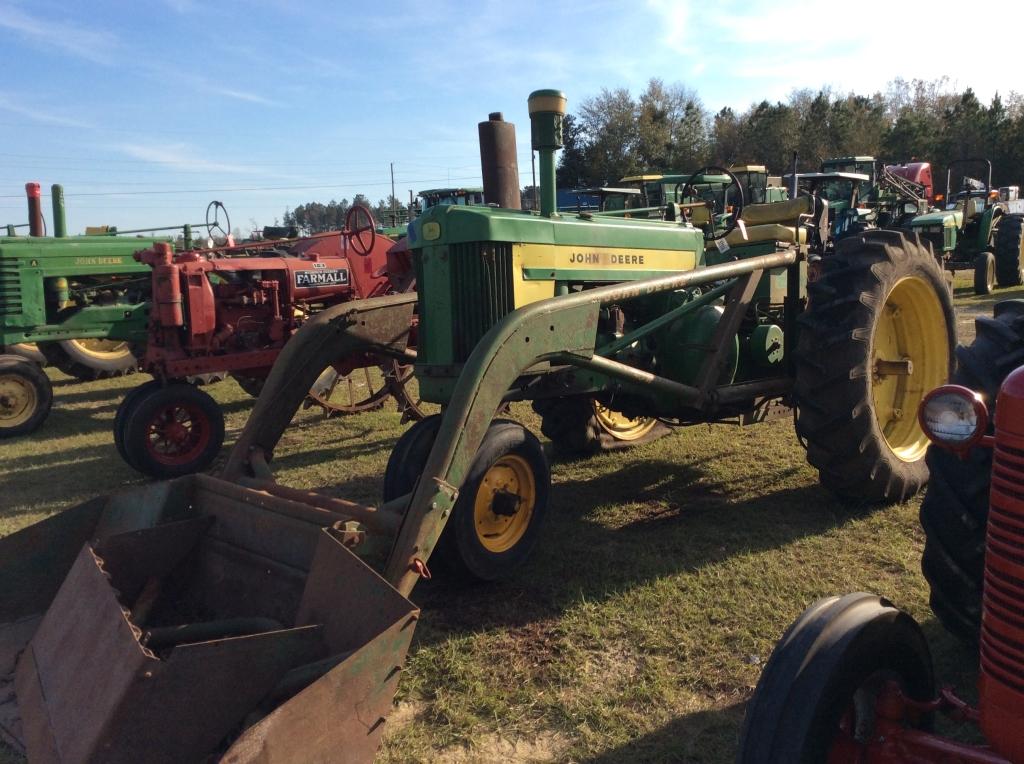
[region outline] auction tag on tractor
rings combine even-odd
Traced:
[[[347,269],[326,269],[324,270],[303,270],[295,272],[295,288],[303,288],[343,286],[349,284],[349,274]]]
[[[749,241],[746,228],[744,221],[741,219],[737,219],[737,226],[741,233],[742,237],[744,241]]]
[[[730,245],[727,242],[724,237],[723,238],[715,239],[715,244],[720,253],[724,254],[730,249]]]

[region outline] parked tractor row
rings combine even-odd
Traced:
[[[555,164],[567,99],[558,91],[540,90],[529,96],[532,147],[539,153],[540,211],[469,205],[436,205],[410,223],[403,247],[414,267],[417,290],[329,304],[308,318],[280,350],[220,477],[190,476],[82,504],[0,540],[0,582],[19,582],[0,604],[0,666],[13,677],[13,692],[0,703],[0,730],[35,759],[57,750],[65,761],[134,761],[158,751],[169,760],[277,761],[370,760],[379,743],[419,611],[406,599],[433,568],[454,578],[499,579],[523,567],[544,528],[550,485],[548,458],[535,433],[497,414],[511,401],[529,401],[542,418],[542,429],[559,449],[592,450],[643,439],[660,429],[712,422],[758,422],[795,410],[796,433],[823,485],[850,503],[897,502],[914,494],[927,482],[926,438],[915,414],[928,391],[946,382],[954,365],[955,328],[950,293],[933,250],[914,233],[882,229],[855,210],[857,229],[839,230],[821,179],[786,201],[749,203],[742,179],[728,168],[707,167],[678,180],[657,212],[643,217],[556,210]],[[442,413],[418,421],[397,441],[385,470],[382,501],[375,507],[279,484],[272,471],[275,446],[325,368],[344,358],[372,358],[413,368],[421,399],[442,405]],[[174,285],[225,301],[275,305],[268,295],[281,282],[263,278],[256,290],[236,290],[230,261],[207,262],[157,246],[144,256],[154,268],[153,321],[194,334],[196,348],[227,337],[183,313]],[[302,258],[278,266],[292,277],[307,270]],[[126,403],[128,425],[143,416],[143,403]],[[485,165],[483,177],[513,180]],[[170,354],[169,340],[152,346]]]

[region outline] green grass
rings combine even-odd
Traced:
[[[938,661],[938,676],[971,694],[976,657],[949,638],[930,614],[919,562],[923,540],[917,519],[919,499],[885,509],[849,509],[820,488],[787,419],[743,429],[725,425],[684,428],[648,446],[582,461],[554,463],[550,518],[535,556],[513,580],[498,585],[466,587],[436,579],[419,585],[412,598],[424,608],[380,757],[384,761],[733,761],[745,703],[778,636],[809,602],[820,596],[862,590],[884,594],[921,620]],[[142,377],[77,385],[55,371],[55,410],[43,429],[31,437],[0,444],[0,534],[5,534],[77,502],[143,482],[116,454],[109,431],[119,398]],[[275,471],[282,482],[364,501],[378,501],[384,465],[404,427],[390,405],[382,411],[326,421],[313,410],[300,413],[275,453]],[[226,409],[230,442],[244,424],[252,401],[229,380],[208,388]],[[989,303],[957,292],[968,325],[971,312],[989,312]],[[538,423],[526,405],[516,405],[512,414],[538,432]]]

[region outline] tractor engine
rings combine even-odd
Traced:
[[[322,257],[314,252],[298,257],[256,257],[209,259],[193,251],[174,256],[167,245],[159,245],[140,254],[140,259],[153,267],[153,305],[150,336],[143,367],[153,375],[174,378],[198,373],[202,360],[214,356],[229,356],[227,371],[268,367],[283,344],[312,311],[352,298],[353,288],[349,260],[344,257]]]

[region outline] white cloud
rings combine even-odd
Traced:
[[[9,112],[26,117],[38,123],[82,129],[91,129],[95,126],[86,122],[59,114],[47,111],[31,106],[20,101],[16,97],[0,92],[0,110]]]
[[[157,144],[123,143],[115,146],[115,149],[133,158],[157,164],[177,170],[215,172],[239,174],[259,174],[259,169],[249,166],[208,160],[196,155],[193,148],[184,143]]]
[[[90,29],[78,23],[48,19],[32,16],[10,5],[0,6],[0,27],[12,30],[39,47],[56,48],[73,56],[97,63],[108,64],[113,62],[113,53],[119,46],[118,38],[108,31]]]

